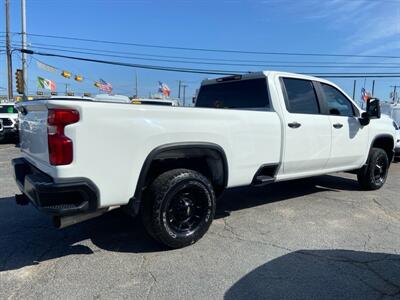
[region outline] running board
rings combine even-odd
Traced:
[[[261,186],[272,183],[275,181],[275,178],[270,176],[262,175],[258,176],[256,176],[253,180],[252,185],[255,186]]]

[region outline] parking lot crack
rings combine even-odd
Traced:
[[[398,216],[390,214],[387,210],[385,206],[380,203],[375,197],[373,200],[373,201],[382,211],[386,216],[392,219],[394,219],[400,222],[400,218]]]
[[[146,299],[149,299],[155,286],[157,283],[157,279],[155,275],[150,271],[148,272],[152,279],[152,283],[147,294]]]
[[[234,228],[230,225],[229,226],[228,222],[226,218],[223,218],[224,224],[224,229],[222,230],[226,231],[230,233],[236,238],[240,240],[244,240],[239,234],[235,232]]]
[[[363,249],[366,250],[367,250],[367,246],[369,243],[371,239],[371,238],[370,234],[367,234],[367,238],[364,242]]]

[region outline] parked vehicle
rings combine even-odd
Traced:
[[[400,124],[400,103],[394,103],[386,102],[382,102],[381,105],[381,111],[382,113],[387,115],[393,119],[396,123],[396,124]]]
[[[3,127],[3,133],[1,137],[0,135],[0,143],[5,141],[5,140],[10,138],[14,138],[14,139],[18,137],[18,112],[15,108],[14,105],[16,104],[9,102],[3,102],[5,103],[0,102],[0,120],[2,121]]]
[[[132,104],[143,104],[154,105],[173,106],[179,106],[179,104],[178,100],[172,99],[157,99],[145,98],[141,98],[139,99],[135,99],[131,100]]]
[[[55,100],[51,99],[19,103],[22,157],[13,160],[16,181],[23,194],[16,196],[17,203],[24,204],[30,201],[40,210],[53,216],[56,226],[60,228],[100,215],[116,207],[121,207],[134,216],[140,214],[147,230],[155,239],[172,248],[187,246],[199,240],[207,231],[214,217],[217,198],[228,188],[251,185],[259,186],[276,182],[314,176],[341,171],[355,172],[362,188],[368,190],[379,189],[384,185],[392,159],[396,132],[389,117],[380,115],[379,99],[368,99],[366,111],[361,110],[355,102],[334,84],[326,80],[303,75],[277,72],[261,72],[203,81],[196,100],[196,107],[166,107],[158,105],[129,105],[88,101]]]
[[[0,119],[0,143],[4,138],[4,130],[3,123],[2,119]]]
[[[400,160],[400,127],[394,120],[393,123],[394,128],[395,126],[396,131],[396,135],[395,152],[395,158],[396,160]]]

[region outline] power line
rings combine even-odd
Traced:
[[[64,36],[48,35],[31,33],[27,33],[27,35],[32,36],[56,39],[70,40],[86,42],[130,46],[149,48],[151,48],[191,51],[208,52],[230,53],[243,54],[266,55],[298,56],[304,56],[327,57],[346,57],[369,58],[385,58],[400,59],[400,56],[378,55],[343,54],[319,53],[286,52],[260,51],[233,50],[225,49],[198,48],[190,47],[169,46],[152,44],[122,42],[83,38],[72,37]]]
[[[390,69],[395,68],[400,68],[400,65],[392,65],[388,66],[376,65],[338,65],[302,65],[298,64],[294,65],[288,65],[272,63],[268,65],[255,64],[233,63],[204,62],[198,61],[188,61],[165,59],[149,58],[145,58],[133,56],[127,56],[107,54],[70,50],[62,50],[54,48],[42,47],[37,47],[33,46],[32,48],[47,50],[52,50],[62,52],[82,54],[120,58],[141,60],[150,61],[164,62],[177,63],[188,64],[209,65],[230,66],[253,67],[268,67],[272,66],[277,67],[290,67],[313,68],[386,68]]]
[[[187,64],[208,65],[229,66],[252,67],[260,67],[267,68],[271,67],[288,68],[332,68],[336,69],[347,68],[365,68],[370,69],[374,68],[387,69],[400,69],[400,65],[396,64],[387,66],[385,65],[374,65],[370,64],[366,65],[350,65],[346,64],[340,65],[305,65],[297,64],[293,65],[288,62],[285,64],[280,64],[273,62],[267,65],[255,64],[233,63],[204,62],[198,61],[189,61],[175,60],[165,59],[149,58],[145,58],[134,56],[125,56],[119,55],[105,54],[90,52],[82,51],[68,50],[46,47],[40,47],[34,46],[30,48],[34,48],[48,50],[52,50],[62,52],[82,54],[99,56],[103,56],[117,58],[132,59],[150,61],[164,62],[175,63]],[[15,44],[12,45],[15,46]]]
[[[129,54],[136,54],[131,52],[126,52],[102,50],[89,48],[73,47],[68,47],[57,45],[52,45],[58,48],[56,48],[35,46],[31,45],[31,48],[57,51],[83,54],[98,55],[131,59],[156,61],[173,62],[191,64],[218,65],[244,66],[267,67],[273,66],[280,67],[294,67],[317,68],[371,68],[395,68],[400,67],[400,63],[376,62],[363,63],[357,62],[349,63],[331,62],[321,61],[323,62],[311,61],[278,61],[248,60],[220,59],[187,57],[173,56],[155,55],[136,53],[138,55],[145,55],[151,57],[176,57],[184,59],[194,59],[218,61],[245,62],[260,62],[267,63],[270,65],[250,64],[213,63],[201,61],[188,61],[156,59],[137,56],[130,56]],[[64,50],[67,49],[79,49],[99,52],[100,53],[86,52],[82,51]],[[108,53],[118,53],[127,54],[129,56],[103,54],[103,52]],[[13,47],[20,47],[18,43],[13,43]],[[52,46],[50,44],[36,43],[36,44]],[[316,64],[316,63],[325,65],[308,65],[311,64]],[[59,47],[65,48],[60,50]],[[287,65],[289,64],[297,64],[295,65]],[[287,64],[285,65],[279,65],[281,64]],[[2,43],[1,39],[0,43]]]
[[[249,71],[217,70],[202,69],[192,68],[185,68],[177,67],[161,66],[151,65],[135,64],[104,60],[80,57],[63,55],[51,53],[37,52],[32,50],[28,50],[18,49],[20,52],[24,52],[28,54],[33,54],[43,56],[52,57],[56,57],[75,60],[99,63],[122,66],[146,69],[175,72],[194,73],[201,74],[224,75],[235,75],[239,74],[250,73]],[[311,75],[322,77],[337,78],[383,78],[400,77],[400,73],[391,73],[387,72],[383,73],[377,73],[366,72],[362,73],[305,73]]]
[[[211,70],[191,68],[170,67],[149,65],[138,64],[134,64],[104,60],[88,58],[79,57],[63,55],[51,53],[35,52],[37,51],[28,50],[27,53],[30,54],[34,54],[44,56],[53,57],[57,57],[75,60],[107,64],[114,65],[130,67],[156,70],[178,72],[192,73],[203,74],[226,75],[233,75],[245,73],[249,73],[246,71],[233,71],[215,70]],[[18,49],[18,50],[22,52],[22,49]]]
[[[297,63],[308,64],[312,63],[329,64],[341,64],[341,62],[335,61],[291,61],[261,60],[237,59],[211,58],[205,57],[172,56],[168,55],[153,54],[121,51],[116,51],[93,48],[78,47],[59,45],[43,43],[38,43],[30,43],[30,48],[40,48],[37,46],[43,46],[54,47],[63,49],[67,49],[84,50],[105,53],[121,54],[145,56],[148,57],[182,59],[190,60],[190,59],[210,61],[216,61],[239,62],[262,63]],[[394,63],[388,62],[369,62],[369,64],[391,65]],[[366,62],[352,62],[347,64],[362,65]],[[16,42],[14,45],[19,46]],[[0,40],[1,42],[5,40]]]

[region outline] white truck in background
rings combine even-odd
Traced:
[[[400,104],[399,102],[395,103],[387,102],[382,102],[381,105],[381,109],[382,113],[387,115],[391,118],[392,118],[394,122],[394,126],[396,127],[397,136],[395,146],[395,158],[398,162],[400,159]]]
[[[15,108],[15,103],[11,102],[0,102],[0,120],[2,123],[2,131],[0,134],[0,143],[4,142],[5,140],[14,138],[14,139],[18,137],[18,113],[16,109]]]
[[[277,72],[258,72],[203,81],[194,108],[156,105],[132,105],[117,103],[103,103],[82,99],[78,101],[49,99],[18,103],[22,157],[13,160],[16,181],[22,193],[16,196],[17,203],[24,204],[31,202],[40,210],[53,216],[56,226],[63,227],[100,215],[115,207],[122,207],[132,215],[141,215],[147,230],[155,239],[171,248],[183,247],[194,243],[206,233],[214,217],[216,200],[224,190],[233,187],[251,185],[257,186],[283,181],[343,171],[355,172],[362,189],[379,189],[384,185],[393,156],[395,129],[390,118],[380,115],[379,100],[369,99],[365,112],[336,85],[326,80],[297,74]]]

